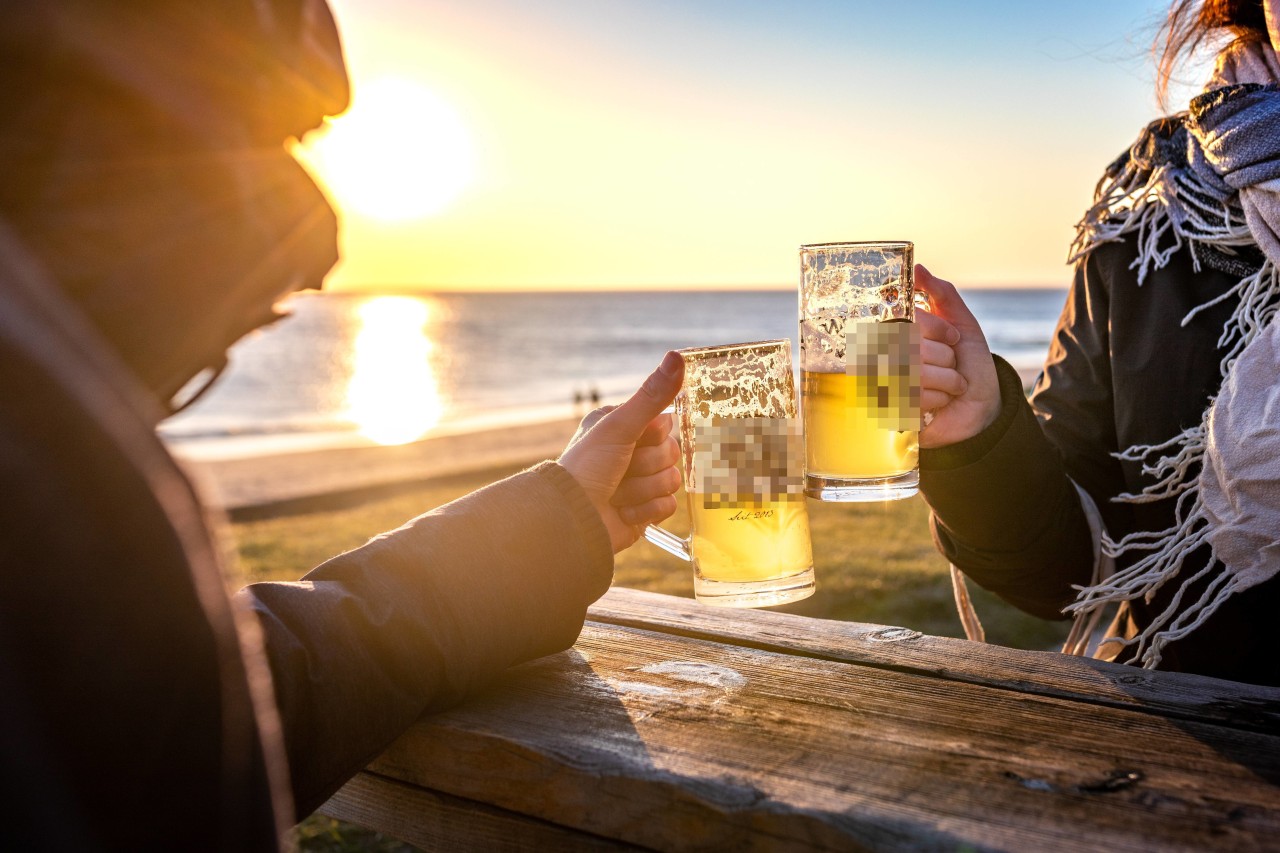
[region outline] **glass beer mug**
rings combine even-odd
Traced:
[[[803,490],[802,446],[789,341],[782,340],[680,350],[685,362],[685,379],[675,407],[691,533],[686,540],[653,525],[644,533],[650,542],[693,564],[695,599],[711,605],[758,607],[776,605],[809,597],[815,586],[808,517]]]
[[[918,490],[918,432],[920,424],[920,333],[914,321],[913,245],[909,242],[853,242],[801,246],[800,317],[801,404],[806,446],[806,494],[819,500],[841,502],[879,501],[910,497]]]

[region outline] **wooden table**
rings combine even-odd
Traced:
[[[321,809],[430,850],[804,850],[989,849],[1014,850],[1280,850],[1280,690],[920,635],[915,631],[766,612],[709,608],[684,599],[616,588],[591,609],[588,623],[574,649],[512,669],[493,689],[455,710],[424,718]]]

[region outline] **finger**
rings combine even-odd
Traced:
[[[676,498],[670,494],[656,498],[641,505],[624,507],[618,510],[619,515],[626,524],[639,526],[658,523],[670,517],[676,512],[677,506]]]
[[[930,411],[943,408],[950,403],[954,398],[950,394],[940,391],[926,389],[921,392],[921,411]]]
[[[948,321],[959,330],[962,336],[966,329],[980,329],[978,322],[961,297],[954,285],[933,275],[922,265],[917,264],[915,268],[916,286],[927,294],[930,300],[932,313]]]
[[[946,368],[955,368],[957,361],[955,351],[952,346],[933,340],[923,340],[921,346],[922,364],[927,365],[934,365]]]
[[[968,388],[968,382],[957,370],[930,365],[924,365],[921,370],[921,385],[922,391],[926,390],[939,391],[954,397],[962,396]]]
[[[627,471],[627,476],[645,476],[653,474],[665,469],[674,467],[680,459],[680,449],[674,438],[668,436],[663,443],[653,446],[638,446],[632,455],[631,462]]]
[[[636,442],[637,446],[658,445],[671,436],[673,424],[673,418],[671,414],[663,413],[654,418],[645,428],[640,437]]]
[[[617,407],[613,405],[608,405],[593,410],[582,418],[576,432],[575,437],[587,432],[607,414]]]
[[[667,467],[656,473],[639,477],[628,477],[621,482],[610,499],[610,503],[616,507],[640,505],[660,496],[672,494],[678,490],[681,483],[680,472],[673,467]]]
[[[617,534],[612,537],[612,544],[615,555],[632,546],[643,537],[644,530],[644,526],[640,525],[626,525],[626,534]]]
[[[960,339],[960,331],[947,320],[937,314],[924,310],[918,310],[915,314],[915,322],[920,328],[922,338],[925,343],[934,341],[950,345],[958,343]]]
[[[605,438],[621,444],[632,444],[638,440],[651,422],[671,404],[679,391],[683,377],[684,364],[683,359],[678,353],[668,352],[659,366],[630,398],[605,416],[595,428],[605,431]]]

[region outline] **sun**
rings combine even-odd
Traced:
[[[400,221],[437,215],[459,196],[474,178],[475,150],[470,133],[453,106],[428,89],[404,79],[383,78],[356,87],[350,109],[307,138],[296,152],[299,160],[320,180],[340,210],[386,221]]]

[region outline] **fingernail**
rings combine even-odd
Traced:
[[[659,369],[662,373],[668,376],[675,376],[683,362],[682,356],[678,353],[674,351],[668,351],[660,364]]]
[[[618,510],[619,517],[623,520],[624,523],[631,525],[638,524],[637,513],[634,507],[625,507]]]
[[[954,346],[960,342],[961,336],[959,330],[954,327],[951,327],[948,333],[947,338],[947,345]]]

